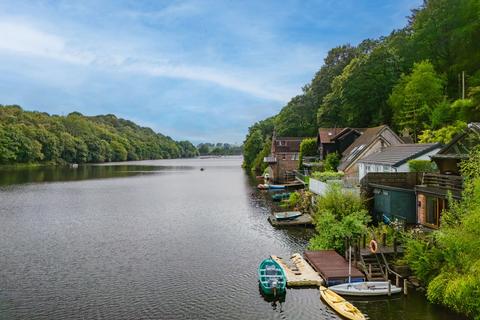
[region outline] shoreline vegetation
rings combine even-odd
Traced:
[[[480,2],[476,0],[426,0],[420,8],[413,9],[406,26],[378,39],[367,39],[355,46],[347,44],[329,50],[323,64],[310,83],[303,86],[303,93],[291,99],[278,114],[255,123],[249,129],[244,142],[244,169],[255,175],[262,174],[267,166],[263,158],[269,155],[272,136],[313,138],[317,136],[319,128],[366,128],[384,125],[391,127],[407,141],[415,143],[447,143],[458,133],[462,132],[470,122],[480,122],[480,18]],[[470,159],[462,163],[462,174],[466,188],[461,201],[453,201],[443,214],[442,228],[425,232],[420,230],[399,231],[395,221],[390,228],[384,225],[373,226],[363,199],[344,194],[333,187],[326,195],[317,199],[313,214],[316,231],[309,244],[310,249],[335,249],[342,253],[345,249],[345,238],[358,238],[372,232],[388,232],[390,238],[402,241],[406,251],[402,261],[426,289],[427,300],[474,319],[480,319],[480,256],[478,231],[480,227],[480,146],[470,154]],[[300,208],[306,194],[294,193],[284,202],[291,208]],[[300,158],[308,155],[306,146],[300,153]],[[412,163],[412,167],[419,167],[425,164]],[[330,159],[333,164],[339,159]]]
[[[0,165],[24,165],[28,166],[44,164],[95,163],[189,157],[198,156],[198,151],[190,141],[175,141],[169,137],[155,132],[149,128],[139,126],[131,121],[119,118],[114,115],[85,116],[77,112],[72,112],[66,116],[52,115],[42,112],[23,110],[19,105],[0,105]]]

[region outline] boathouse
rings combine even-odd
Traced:
[[[441,220],[442,211],[448,207],[449,193],[453,199],[461,199],[463,188],[463,178],[461,175],[459,165],[461,161],[468,159],[469,152],[476,146],[480,145],[480,123],[470,123],[467,129],[462,133],[453,138],[451,142],[445,146],[436,154],[431,157],[439,169],[439,173],[425,173],[421,183],[415,187],[417,200],[417,216],[419,224],[432,228],[440,228]]]
[[[264,158],[264,162],[268,163],[268,170],[270,178],[274,183],[288,183],[295,180],[295,175],[294,171],[298,169],[299,163],[299,159],[300,145],[304,138],[305,137],[277,137],[274,132],[272,139],[271,153],[270,156]]]

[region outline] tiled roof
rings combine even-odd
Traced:
[[[320,138],[321,143],[331,143],[333,138],[343,131],[344,130],[348,128],[319,128],[318,130],[318,134]]]
[[[353,163],[366,147],[370,145],[378,136],[383,130],[388,128],[390,130],[387,125],[383,125],[378,127],[368,128],[364,131],[360,137],[359,137],[343,152],[339,167],[337,168],[340,170],[344,170],[352,163]],[[399,137],[399,143],[403,143],[402,142]]]
[[[299,152],[301,141],[307,138],[305,137],[276,137],[274,141],[275,145],[275,152],[290,152],[292,153]]]
[[[441,145],[437,143],[432,143],[428,144],[405,144],[393,145],[385,148],[383,151],[372,154],[362,159],[358,162],[367,163],[389,165],[394,166],[398,166],[404,163],[409,160],[416,158],[429,152],[437,148],[439,149]]]

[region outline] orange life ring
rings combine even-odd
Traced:
[[[369,245],[370,249],[370,250],[372,253],[376,253],[378,249],[378,245],[376,241],[375,240],[371,240]]]

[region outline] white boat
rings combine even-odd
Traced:
[[[389,289],[389,282],[385,281],[366,281],[368,282],[352,283],[345,283],[329,287],[329,289],[340,295],[355,296],[373,296],[388,295]],[[394,294],[401,293],[402,289],[394,285],[390,285],[390,294]]]

